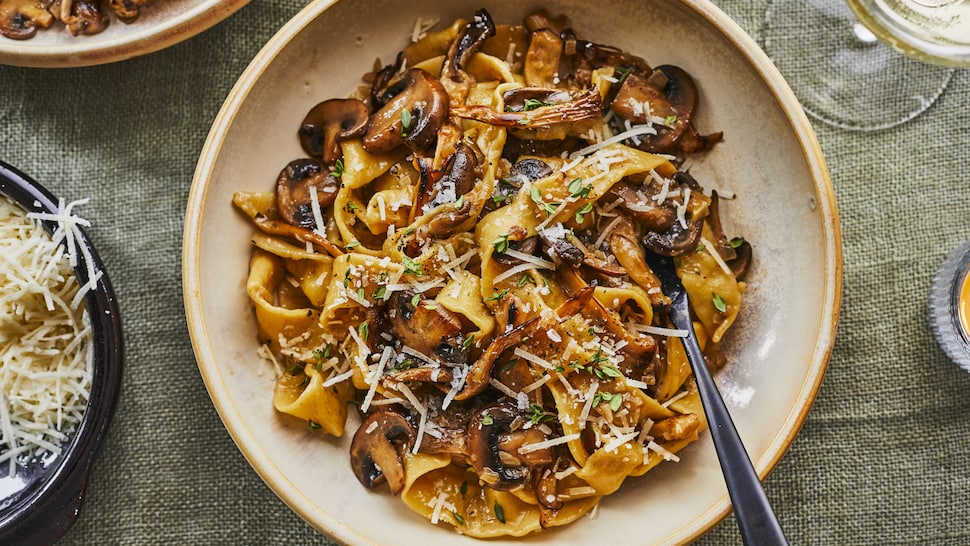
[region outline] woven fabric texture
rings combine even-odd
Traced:
[[[122,395],[110,430],[91,477],[79,519],[61,543],[66,545],[119,544],[333,544],[288,509],[261,481],[234,444],[215,411],[198,372],[184,318],[181,287],[181,244],[184,210],[196,161],[210,126],[228,91],[262,45],[305,4],[299,0],[256,0],[207,32],[160,52],[111,65],[74,69],[34,69],[0,66],[0,156],[66,198],[92,198],[79,213],[95,221],[89,232],[104,259],[121,304],[127,356]],[[834,353],[816,403],[791,448],[766,481],[766,489],[793,544],[968,544],[970,533],[970,375],[953,365],[935,343],[926,318],[927,299],[934,271],[948,252],[970,238],[970,193],[966,164],[970,156],[970,71],[957,71],[940,99],[920,117],[895,129],[863,133],[814,124],[834,182],[844,240],[844,286],[842,312]],[[761,44],[768,1],[721,0],[717,3]],[[741,544],[731,515],[696,542],[707,545]],[[810,28],[793,24],[788,48],[811,48]]]

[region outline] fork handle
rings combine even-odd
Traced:
[[[787,546],[788,542],[772,509],[764,489],[745,449],[732,419],[712,377],[698,343],[689,314],[685,293],[681,292],[680,297],[684,300],[681,306],[674,302],[668,313],[677,328],[690,331],[690,335],[682,339],[697,385],[714,444],[733,506],[737,522],[744,544],[748,546]]]

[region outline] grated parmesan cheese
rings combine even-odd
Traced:
[[[89,318],[82,302],[84,295],[97,285],[101,272],[95,272],[89,249],[80,242],[79,226],[90,226],[89,222],[72,215],[72,208],[87,200],[59,204],[59,214],[27,213],[17,205],[5,199],[0,199],[0,364],[0,463],[8,463],[9,475],[14,475],[19,461],[60,452],[61,446],[79,423],[87,405],[93,372],[93,344]],[[73,269],[78,263],[79,253],[86,259],[90,281],[82,287]],[[47,233],[38,220],[54,220],[59,224],[52,237]],[[68,248],[65,254],[62,240]]]

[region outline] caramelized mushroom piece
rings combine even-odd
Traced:
[[[135,21],[141,13],[141,9],[150,4],[153,0],[109,0],[109,5],[119,19],[126,23],[130,23]]]
[[[618,198],[622,200],[619,206],[635,218],[650,231],[662,232],[668,230],[677,220],[676,208],[670,203],[658,204],[654,198],[659,192],[659,186],[655,183],[643,184],[636,188],[628,180],[622,180],[613,185],[607,193],[606,199],[611,202]]]
[[[420,180],[417,192],[415,206],[411,208],[415,211],[415,217],[419,217],[424,209],[430,209],[446,203],[454,203],[461,197],[473,189],[479,178],[479,159],[469,145],[460,142],[457,147],[455,153],[449,157],[441,171],[434,171],[427,161],[419,160],[419,168]]]
[[[696,85],[690,75],[681,68],[671,65],[658,66],[648,77],[632,71],[628,74],[611,103],[612,110],[620,118],[636,123],[647,123],[658,117],[667,121],[665,125],[656,125],[657,135],[644,135],[638,148],[657,153],[680,150],[691,152],[700,151],[720,140],[721,134],[717,133],[703,137],[695,132],[692,125],[692,116],[697,104],[698,96]],[[693,140],[686,150],[678,144],[689,132]]]
[[[512,432],[511,425],[519,415],[519,411],[509,404],[497,404],[485,407],[473,414],[469,421],[466,435],[470,461],[481,481],[493,489],[504,491],[512,490],[526,482],[531,475],[532,467],[551,464],[552,460],[551,447],[537,450],[522,450],[524,446],[547,440],[546,435],[539,428],[520,429]]]
[[[617,224],[610,233],[607,239],[611,251],[618,261],[622,265],[633,281],[645,290],[654,309],[669,306],[669,298],[661,292],[662,286],[660,280],[649,267],[646,262],[644,252],[637,240],[637,235],[631,220],[621,215]]]
[[[383,410],[375,413],[363,421],[354,436],[350,447],[351,465],[354,473],[360,483],[369,489],[373,489],[386,482],[392,494],[396,495],[403,490],[405,483],[405,473],[403,459],[403,454],[412,448],[415,433],[413,428],[403,416],[390,410]]]
[[[392,309],[389,315],[392,330],[405,345],[424,354],[436,355],[447,362],[465,362],[465,350],[462,346],[463,342],[460,317],[455,313],[446,309],[432,300],[422,299],[415,304],[411,303],[416,295],[408,291],[395,292],[391,299]]]
[[[494,22],[487,10],[481,9],[476,12],[472,21],[468,23],[461,36],[452,43],[442,66],[442,78],[457,83],[465,83],[467,74],[463,71],[468,61],[486,39],[494,35],[496,31]]]
[[[405,58],[404,51],[398,52],[395,63],[385,66],[376,72],[371,87],[369,97],[372,108],[376,110],[381,107],[396,94],[400,92],[400,89],[395,90],[389,85],[393,79],[401,70]]]
[[[538,101],[536,108],[500,112],[488,106],[478,105],[452,107],[452,112],[455,116],[466,119],[471,119],[492,125],[517,129],[534,129],[562,124],[570,124],[599,118],[602,113],[602,103],[600,94],[594,89],[579,91],[543,90],[544,95],[532,88],[527,88],[522,101],[523,105],[529,96],[545,96],[549,101],[534,100]],[[521,90],[517,89],[506,93],[513,93]]]
[[[363,145],[366,150],[373,153],[387,152],[404,145],[415,151],[425,150],[434,142],[438,130],[447,117],[449,110],[449,98],[440,81],[421,69],[413,68],[404,73],[400,80],[388,89],[394,96],[370,117],[363,141]]]
[[[0,4],[0,34],[12,39],[23,40],[34,36],[38,27],[43,28],[49,27],[54,19],[50,12],[38,0],[2,0]]]
[[[54,15],[64,23],[72,35],[93,35],[101,32],[108,26],[109,20],[107,15],[103,13],[101,0],[61,0],[59,12]]]
[[[315,187],[318,204],[321,209],[330,206],[335,199],[340,182],[315,159],[302,158],[290,162],[280,173],[277,180],[277,207],[280,215],[287,223],[310,230],[317,228],[313,210],[310,188]]]
[[[339,145],[342,141],[362,136],[367,128],[369,111],[363,101],[356,99],[329,99],[314,106],[305,117],[298,132],[302,148],[310,156],[322,159],[325,164],[333,165],[336,160],[342,157],[342,151]]]
[[[674,222],[666,231],[660,232],[649,231],[644,235],[642,242],[647,248],[657,254],[671,257],[680,255],[695,248],[700,238],[703,225],[703,218],[685,217],[686,227],[679,221]],[[673,180],[682,187],[689,188],[693,191],[700,191],[700,185],[686,172],[677,171],[673,176]]]

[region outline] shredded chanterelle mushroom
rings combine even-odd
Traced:
[[[38,30],[54,27],[61,23],[73,36],[98,34],[107,28],[110,22],[109,12],[113,12],[118,19],[126,23],[130,23],[136,20],[144,9],[154,2],[152,0],[0,0],[0,34],[10,39],[23,40],[32,38]]]

